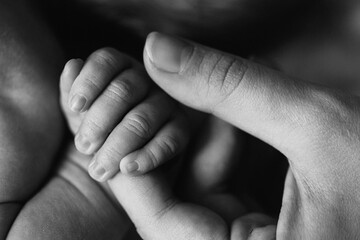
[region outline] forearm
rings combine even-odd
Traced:
[[[0,212],[0,238],[4,238],[23,203],[39,188],[45,177],[61,141],[61,133],[63,125],[58,104],[58,76],[62,61],[61,52],[47,29],[36,16],[35,12],[28,6],[21,1],[0,1],[0,8],[0,110]]]

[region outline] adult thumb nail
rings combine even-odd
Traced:
[[[145,51],[153,65],[160,70],[167,72],[173,73],[177,73],[181,71],[183,63],[187,60],[193,50],[193,46],[185,41],[154,32],[148,35],[145,47]]]

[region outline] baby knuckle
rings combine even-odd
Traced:
[[[179,144],[180,146],[178,139],[175,139],[177,138],[170,136],[166,136],[168,137],[163,137],[163,138],[158,140],[156,143],[162,154],[168,157],[175,155],[178,149],[179,149]]]
[[[133,97],[134,91],[131,84],[126,81],[120,79],[116,79],[109,84],[107,91],[105,91],[106,96],[116,102],[124,102],[129,103]]]
[[[103,48],[98,50],[92,54],[92,59],[98,64],[104,67],[110,68],[112,69],[116,69],[119,63],[119,59],[122,58],[121,53],[116,50],[117,49],[109,48]]]
[[[102,162],[104,166],[111,167],[109,168],[115,167],[116,164],[120,162],[120,158],[121,160],[124,156],[124,153],[120,152],[116,144],[109,146],[104,146],[101,155],[99,153],[98,160]]]
[[[152,165],[151,168],[152,169],[156,168],[160,163],[159,154],[158,156],[157,152],[150,148],[146,151],[149,161],[150,159],[150,164]]]
[[[84,124],[81,130],[83,136],[84,136],[90,141],[94,141],[104,134],[104,128],[98,123],[94,119],[92,120],[87,120]]]
[[[169,136],[167,137],[163,137],[159,139],[154,140],[154,145],[153,147],[148,149],[147,151],[147,155],[150,160],[151,165],[152,163],[152,168],[155,168],[160,165],[163,160],[166,160],[171,157],[175,155],[178,149],[179,144],[177,140],[174,138]]]
[[[102,91],[101,86],[98,80],[98,76],[95,74],[89,74],[84,78],[84,82],[82,83],[84,87],[88,90],[94,91]]]
[[[128,131],[138,136],[139,138],[144,139],[148,139],[151,135],[151,125],[147,115],[144,113],[133,113],[127,117],[125,121],[124,126]]]

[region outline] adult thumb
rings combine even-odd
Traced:
[[[187,106],[213,114],[218,117],[269,143],[283,152],[293,152],[292,147],[303,148],[296,142],[307,137],[298,135],[313,131],[304,131],[303,127],[312,126],[307,123],[318,117],[312,114],[318,108],[321,112],[321,106],[315,106],[311,104],[320,102],[310,98],[313,94],[313,88],[305,83],[295,81],[278,72],[236,56],[206,47],[192,42],[158,33],[152,33],[147,37],[144,53],[144,62],[148,73],[157,84],[170,95]]]

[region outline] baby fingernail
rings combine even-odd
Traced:
[[[125,166],[126,173],[131,173],[136,171],[140,168],[139,167],[138,163],[134,161],[134,162],[127,163]]]
[[[86,98],[77,94],[74,96],[73,96],[70,102],[70,109],[74,112],[81,112],[83,109],[86,103]]]
[[[89,151],[91,144],[91,143],[84,138],[81,134],[77,134],[75,138],[75,142],[77,149],[81,152],[85,154],[92,154]]]
[[[104,181],[105,179],[106,172],[105,168],[102,167],[98,162],[94,160],[89,166],[89,172],[90,174],[95,180],[100,181]]]

